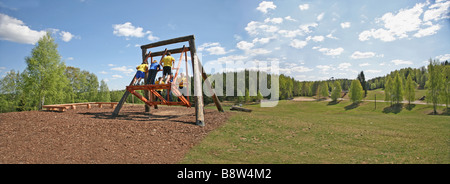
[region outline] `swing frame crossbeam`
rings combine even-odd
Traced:
[[[194,101],[196,118],[196,125],[205,126],[204,117],[204,108],[203,97],[202,80],[206,86],[211,86],[210,82],[207,80],[207,76],[196,53],[195,40],[194,35],[193,35],[165,40],[141,46],[143,62],[149,59],[153,60],[153,57],[162,56],[161,60],[165,57],[168,52],[174,54],[181,53],[180,58],[173,81],[176,81],[184,53],[185,57],[186,67],[186,73],[188,76],[188,67],[187,52],[190,52],[193,74]],[[173,83],[161,84],[149,84],[148,77],[149,73],[146,73],[145,82],[146,85],[134,86],[133,85],[134,78],[132,81],[126,88],[126,90],[122,98],[117,105],[113,113],[113,118],[117,117],[129,94],[133,94],[134,95],[145,103],[145,112],[150,112],[150,107],[153,106],[157,109],[157,105],[166,105],[170,106],[175,105],[179,105],[189,107],[193,106],[192,105],[189,100],[189,89],[190,83],[184,84],[187,88],[188,94],[186,97],[182,95],[177,86]],[[147,55],[147,50],[156,47],[178,43],[181,42],[189,42],[189,47],[183,46],[184,47],[168,50],[167,47],[164,51],[154,52],[150,51]],[[162,90],[160,89],[167,90],[167,99],[169,99],[169,93],[172,92],[178,97],[179,102],[170,102],[163,98],[156,90]],[[212,88],[212,98],[219,112],[224,112],[220,102],[214,90]],[[144,90],[144,96],[136,92],[136,90]],[[161,101],[156,101],[157,97]]]

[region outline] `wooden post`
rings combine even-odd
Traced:
[[[193,36],[189,41],[190,52],[191,54],[191,59],[193,67],[194,87],[194,101],[195,105],[196,121],[196,125],[203,126],[205,126],[204,117],[204,113],[203,94],[202,89],[201,74],[201,70],[199,61],[198,57],[196,53],[196,50],[194,38]]]
[[[144,95],[147,100],[148,98],[150,102],[152,102],[152,98],[149,98],[150,94],[151,93],[147,90],[144,90]],[[142,54],[143,62],[147,59],[146,54],[147,50],[146,48],[142,48]],[[144,83],[147,84],[150,82],[148,80],[149,72],[146,72],[145,74]],[[145,112],[150,112],[150,107],[147,105],[145,105]]]

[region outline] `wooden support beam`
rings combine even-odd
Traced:
[[[121,99],[117,105],[112,115],[113,118],[117,117],[126,100],[130,93],[128,90],[125,90],[125,92]],[[133,84],[134,78],[137,76],[135,75],[129,85],[130,87]]]
[[[155,47],[159,47],[160,46],[172,44],[182,42],[189,41],[195,39],[193,34],[188,36],[180,37],[167,40],[165,40],[141,46],[141,49],[147,49]]]
[[[212,87],[209,81],[208,79],[207,81],[207,76],[205,72],[204,71],[203,67],[201,65],[202,76],[206,86],[209,90],[210,88],[212,92],[212,98],[219,112],[224,112],[224,110],[217,96],[216,97],[216,93],[214,89],[212,89]]]
[[[147,60],[149,56],[150,54],[151,56],[151,51],[150,53],[146,55],[147,49],[143,48],[142,51],[142,56],[143,60]],[[149,72],[145,72],[144,82],[145,84],[149,84]],[[151,102],[152,100],[152,98],[150,98],[150,92],[147,90],[145,90],[144,93],[145,98],[150,99]],[[145,112],[150,112],[150,108],[149,106],[145,106]],[[149,68],[152,62],[151,60],[149,63],[148,61],[149,66],[148,66]]]
[[[194,38],[193,38],[189,40],[189,44],[191,56],[191,59],[193,67],[194,87],[194,98],[196,117],[196,125],[203,126],[205,126],[204,117],[204,110],[203,95],[202,88],[201,75],[201,70],[200,63],[198,57],[196,53],[196,50]]]
[[[174,54],[181,53],[183,48],[178,48],[176,49],[172,49],[167,51],[167,52],[171,52],[171,54]],[[153,52],[149,55],[152,57],[155,57],[164,55],[164,51],[160,51],[158,52]],[[186,48],[186,51],[190,51],[190,49],[188,48]]]

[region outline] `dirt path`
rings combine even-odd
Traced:
[[[166,107],[162,106],[157,110],[152,109],[152,117],[143,112],[143,106],[125,105],[117,119],[110,119],[113,109],[109,108],[95,108],[90,109],[80,108],[61,113],[40,111],[5,113],[0,115],[0,164],[15,163],[134,163],[148,163],[155,164],[176,163],[182,159],[189,149],[199,142],[211,131],[225,123],[232,112],[220,113],[215,110],[206,110],[205,115],[206,127],[200,127],[193,124],[195,117],[194,108],[178,107]]]

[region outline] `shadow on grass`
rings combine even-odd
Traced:
[[[351,110],[357,108],[360,104],[362,102],[356,102],[358,103],[353,103],[343,108],[345,108],[345,110]]]
[[[410,111],[417,106],[414,104],[408,104],[408,106],[407,104],[405,108]]]
[[[328,106],[333,105],[339,104],[341,101],[336,101],[338,100],[334,101],[331,101],[327,104]]]
[[[391,106],[389,106],[384,108],[382,112],[385,113],[392,113],[397,114],[401,112],[403,108],[403,104],[395,104]]]
[[[435,114],[432,110],[429,114],[428,112],[428,115],[437,115],[450,116],[450,108],[447,108],[443,110],[442,111],[438,110],[437,111]]]

